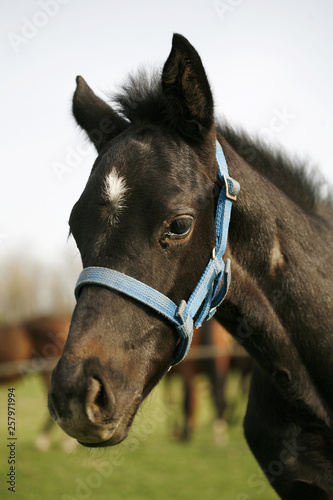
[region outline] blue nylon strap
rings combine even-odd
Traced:
[[[193,319],[189,312],[185,301],[182,301],[179,307],[167,297],[149,286],[131,277],[117,271],[106,268],[92,266],[84,269],[79,276],[75,288],[75,298],[78,300],[82,287],[88,285],[96,285],[105,287],[124,294],[133,298],[156,311],[170,321],[176,328],[180,341],[177,347],[177,359],[183,359],[186,355],[190,347],[193,335]]]
[[[211,318],[227,293],[231,276],[230,261],[223,262],[223,256],[226,249],[232,202],[236,197],[240,189],[239,183],[229,177],[227,165],[222,148],[217,141],[216,146],[216,157],[218,165],[218,176],[223,185],[219,195],[216,213],[216,247],[208,264],[197,286],[187,302],[183,300],[178,306],[168,297],[147,285],[131,277],[111,269],[98,267],[89,267],[84,269],[79,276],[75,289],[75,295],[77,300],[82,286],[91,285],[103,286],[126,295],[144,304],[163,316],[173,324],[177,331],[180,340],[178,344],[174,359],[172,364],[177,364],[186,356],[191,344],[193,333],[194,319],[201,306],[201,310],[195,322],[196,327],[200,326],[204,320]]]
[[[187,329],[192,326],[188,322],[188,318],[184,321],[179,318],[178,307],[176,304],[163,294],[134,278],[114,270],[106,268],[92,266],[84,269],[81,273],[76,284],[75,291],[75,296],[77,300],[83,286],[88,285],[100,285],[122,293],[141,302],[145,305],[153,309],[174,324],[179,332],[180,337],[186,338],[188,335]]]
[[[228,290],[231,277],[230,260],[228,266],[224,266],[223,257],[226,249],[229,225],[232,205],[232,201],[235,200],[240,188],[239,183],[233,179],[229,177],[226,160],[221,146],[217,141],[216,146],[216,157],[218,165],[218,174],[220,181],[224,181],[225,189],[220,190],[216,213],[216,239],[215,258],[211,260],[206,269],[203,276],[204,276],[208,269],[213,267],[217,271],[216,278],[207,290],[206,297],[200,314],[195,323],[196,328],[201,326],[202,322],[212,317],[223,300]],[[196,293],[196,290],[188,302],[190,303],[191,299]],[[197,301],[201,298],[198,292]],[[201,290],[204,291],[204,285]]]

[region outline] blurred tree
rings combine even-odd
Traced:
[[[70,315],[75,304],[74,295],[74,285],[81,268],[81,264],[78,259],[66,255],[59,264],[47,264],[34,257],[18,253],[4,259],[0,263],[1,274],[0,289],[0,322],[7,324],[17,323],[21,321],[43,315]]]

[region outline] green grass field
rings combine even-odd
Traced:
[[[204,379],[198,380],[199,404],[197,415],[197,430],[189,443],[178,443],[171,437],[174,424],[180,417],[180,398],[179,383],[173,381],[171,395],[168,402],[163,381],[146,402],[138,414],[131,434],[123,443],[113,449],[91,450],[78,447],[68,454],[62,447],[65,436],[60,429],[55,428],[51,435],[51,449],[47,452],[38,451],[33,444],[46,416],[46,393],[38,377],[32,376],[14,384],[16,395],[16,435],[15,450],[16,482],[15,493],[7,490],[8,459],[9,455],[7,421],[7,387],[0,388],[0,499],[11,498],[18,500],[85,500],[89,499],[104,500],[180,500],[184,499],[201,500],[273,500],[278,498],[267,482],[248,449],[242,433],[241,420],[245,407],[245,402],[238,406],[236,417],[237,422],[229,426],[229,442],[223,446],[214,445],[212,426],[213,411],[208,393],[208,385]],[[229,384],[229,399],[233,400],[237,381],[233,378]]]

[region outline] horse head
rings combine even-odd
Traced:
[[[196,51],[184,37],[175,34],[171,52],[159,77],[149,84],[142,75],[127,86],[127,90],[117,98],[122,113],[116,111],[94,94],[83,79],[78,76],[73,101],[73,113],[78,123],[86,132],[97,149],[98,155],[83,193],[72,209],[69,224],[82,258],[83,268],[94,266],[116,270],[157,290],[176,303],[190,296],[205,269],[215,243],[215,210],[214,185],[217,169],[215,154],[216,132],[214,124],[212,93],[200,58]],[[172,324],[144,304],[115,291],[92,284],[82,287],[73,315],[68,339],[61,358],[53,373],[49,397],[49,408],[52,416],[67,433],[86,446],[105,446],[117,444],[126,437],[140,404],[172,364],[179,339]]]

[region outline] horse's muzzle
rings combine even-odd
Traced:
[[[110,446],[118,443],[124,439],[127,435],[137,409],[141,401],[142,397],[131,397],[131,405],[126,405],[129,410],[123,411],[117,404],[115,395],[107,378],[102,375],[99,365],[92,360],[73,364],[61,359],[52,375],[48,405],[51,416],[65,432],[76,439],[85,446]]]

